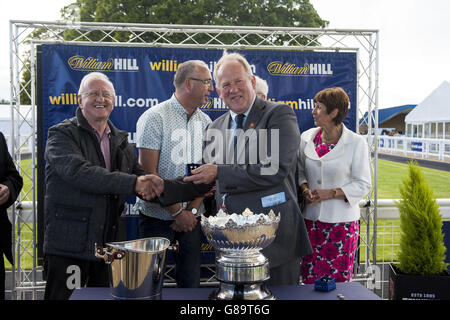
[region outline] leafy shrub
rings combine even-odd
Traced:
[[[397,204],[400,214],[400,227],[401,231],[399,255],[399,267],[402,272],[406,274],[425,275],[437,275],[443,273],[447,268],[445,261],[445,253],[446,249],[443,240],[444,236],[442,232],[442,217],[432,189],[425,180],[420,166],[415,162],[410,161],[408,168],[408,175],[403,179],[400,189],[401,198]]]

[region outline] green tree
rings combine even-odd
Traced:
[[[407,274],[422,275],[437,275],[448,269],[445,262],[445,253],[446,249],[443,241],[442,224],[442,218],[432,189],[425,180],[420,167],[417,163],[411,161],[408,168],[408,175],[404,178],[400,187],[401,200],[397,204],[400,214],[400,226],[401,232],[399,256],[399,267],[402,272]]]
[[[77,18],[75,7],[80,8],[80,15],[81,21],[100,22],[118,22],[164,24],[213,25],[271,26],[296,27],[325,27],[327,22],[320,18],[309,0],[184,0],[78,0],[62,9],[62,14],[66,19]]]
[[[61,9],[61,17],[63,21],[84,22],[107,22],[130,23],[163,24],[208,25],[255,26],[304,27],[323,28],[329,23],[321,19],[309,0],[77,0],[71,4]],[[75,28],[64,32],[63,38],[68,41],[74,40],[79,41],[118,41],[122,42],[137,41],[150,43],[156,40],[158,35],[149,33],[137,37],[129,32],[117,31],[105,36],[105,32],[97,31],[92,31],[87,34],[81,33]],[[186,35],[182,34],[164,35],[168,42],[177,43],[183,40],[185,44],[194,43],[205,43],[212,39],[208,35],[202,34],[195,35],[192,39],[186,40]],[[30,86],[30,75],[29,68],[22,74],[21,91],[21,104],[30,104],[29,90]],[[234,44],[240,37],[234,34],[221,34],[217,36],[218,43]],[[32,39],[49,39],[53,38],[53,33],[43,29],[39,29],[32,33]],[[280,45],[287,41],[292,40],[290,36],[281,33],[270,36],[270,42]],[[245,37],[246,44],[252,44],[269,45],[269,42],[262,42],[261,36],[249,35]],[[307,38],[297,37],[295,45],[304,45],[314,40]]]
[[[328,22],[321,19],[309,0],[179,0],[78,0],[61,10],[63,18],[68,21],[79,19],[84,22],[109,22],[132,23],[163,24],[203,25],[265,26],[294,27],[313,27],[318,28],[325,27]],[[67,40],[74,39],[79,35],[76,31],[71,30],[66,32],[65,36]],[[274,35],[274,43],[280,43],[289,37],[285,35]],[[261,37],[251,36],[245,39],[251,44],[261,42]],[[126,41],[128,35],[122,32],[118,34],[114,34],[114,38],[121,41]],[[90,39],[99,39],[105,36],[100,32],[93,32],[89,34]],[[227,35],[224,39],[232,42],[237,36]],[[171,41],[177,41],[177,37],[182,37],[182,35],[173,35]],[[146,41],[152,41],[151,36],[147,36]]]

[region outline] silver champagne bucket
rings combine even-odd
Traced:
[[[170,245],[170,241],[165,238],[152,237],[129,241],[106,243],[106,248],[95,245],[95,256],[104,259],[105,262],[110,265],[110,279],[111,295],[117,299],[140,299],[157,300],[161,299],[161,293],[163,284],[166,261],[166,252],[168,248],[173,249]]]

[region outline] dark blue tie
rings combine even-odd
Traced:
[[[236,120],[236,129],[242,129],[243,127],[243,122],[245,115],[243,114],[238,114],[236,117],[235,122]]]
[[[241,129],[243,128],[243,122],[245,115],[243,114],[238,114],[235,118],[236,125],[236,129],[234,130]],[[236,157],[237,139],[237,132],[235,131],[234,136],[234,147],[235,155]]]

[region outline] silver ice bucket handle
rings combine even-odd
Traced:
[[[116,249],[112,251],[110,250],[114,249],[110,247],[105,249],[104,247],[100,246],[95,243],[95,256],[98,258],[102,259],[106,262],[104,263],[110,264],[115,260],[119,260],[124,258],[126,254],[124,250]]]
[[[95,244],[95,256],[98,258],[102,259],[106,262],[104,263],[110,264],[115,260],[119,260],[124,258],[126,254],[126,251],[124,250],[119,249],[110,247],[104,248],[103,246],[99,246],[96,242]],[[178,240],[176,243],[172,244],[167,248],[170,251],[177,252],[179,251],[179,247]]]

